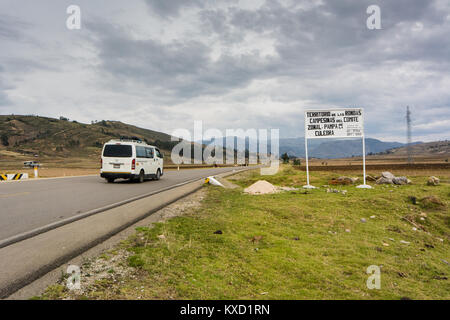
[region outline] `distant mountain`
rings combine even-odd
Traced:
[[[337,139],[308,139],[308,152],[310,157],[321,158],[343,158],[362,155],[362,143],[361,139],[345,139],[341,140]],[[295,138],[293,139],[280,139],[280,154],[287,152],[291,156],[305,157],[305,151],[304,138]],[[404,143],[394,142],[385,142],[371,138],[366,138],[366,154],[384,152],[390,149],[404,146]]]
[[[362,149],[362,142],[361,138],[356,140],[345,140],[329,141],[325,141],[321,143],[316,147],[312,149],[310,153],[312,157],[323,158],[343,158],[355,156],[360,156],[363,154]],[[397,148],[403,146],[404,144],[396,142],[384,142],[376,139],[370,138],[366,138],[365,145],[366,150],[366,154],[385,152],[385,151],[393,148]]]
[[[321,158],[343,158],[362,155],[362,143],[361,139],[308,139],[308,152],[310,157]],[[280,155],[286,153],[291,156],[301,157],[305,157],[305,148],[304,137],[298,138],[285,138],[279,140]],[[366,138],[366,154],[385,152],[390,149],[397,148],[404,146],[405,144],[397,142],[385,142],[371,138]],[[249,139],[246,139],[245,144],[245,149],[249,149]],[[223,146],[225,143],[225,139],[220,139],[218,143]],[[235,141],[239,141],[244,146],[243,139],[234,138]],[[255,152],[260,150],[251,147],[250,151]],[[211,140],[202,142],[205,144],[210,144]],[[228,137],[228,139],[233,139],[233,137]],[[252,145],[256,145],[255,140]],[[270,151],[270,143],[268,149]]]

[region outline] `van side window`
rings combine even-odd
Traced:
[[[154,155],[153,148],[145,148],[146,152],[146,157],[149,158],[154,158]]]
[[[160,149],[155,149],[157,157],[159,158],[163,158],[163,157],[160,151],[158,150]]]
[[[144,158],[148,157],[146,155],[146,151],[144,147],[140,146],[136,146],[136,157],[140,158]]]

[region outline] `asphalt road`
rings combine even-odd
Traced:
[[[98,176],[94,176],[48,179],[33,181],[5,182],[0,184],[0,241],[5,239],[36,228],[89,211],[152,192],[194,179],[200,179],[212,175],[232,171],[234,168],[213,168],[211,169],[185,169],[178,171],[166,171],[160,181],[147,181],[142,184],[119,180],[113,184],[109,184],[103,179]]]

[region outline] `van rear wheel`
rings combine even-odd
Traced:
[[[160,180],[161,173],[159,168],[156,173],[155,180]]]
[[[145,179],[145,175],[143,170],[141,170],[139,174],[138,181],[139,183],[143,183]]]
[[[110,183],[114,183],[115,179],[113,178],[107,178],[107,182]]]

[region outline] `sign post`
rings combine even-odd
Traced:
[[[365,137],[363,132],[362,142],[363,146],[363,184],[356,187],[359,188],[365,189],[369,189],[373,188],[371,186],[366,184],[366,174],[365,157]]]
[[[363,108],[349,108],[347,109],[313,110],[309,110],[305,111],[305,152],[306,160],[307,184],[303,187],[310,189],[315,187],[310,185],[309,172],[309,167],[307,141],[308,139],[325,138],[362,138],[363,152],[363,166],[364,184],[357,187],[360,188],[370,189],[372,187],[366,184],[365,155],[365,142],[364,129]]]
[[[314,189],[317,188],[311,185],[310,186],[309,171],[309,165],[308,154],[308,150],[307,137],[305,133],[305,150],[306,162],[307,180],[307,185],[303,186],[303,188],[308,189]]]

